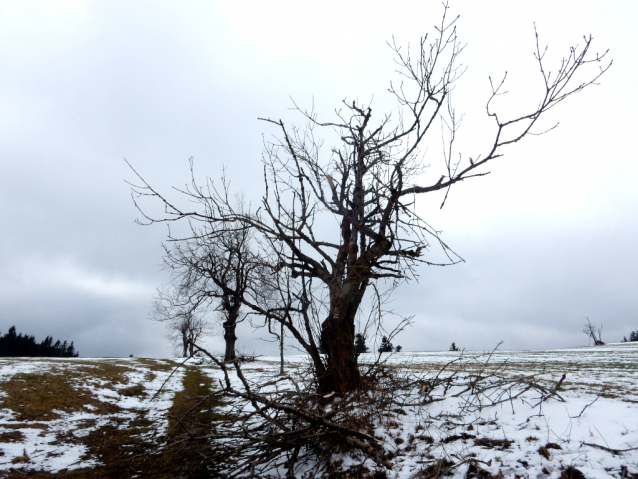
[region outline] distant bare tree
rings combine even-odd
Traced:
[[[172,238],[171,246],[165,246],[165,264],[172,272],[177,293],[175,302],[178,308],[195,311],[203,306],[216,309],[222,319],[225,344],[224,360],[228,362],[236,360],[236,325],[245,319],[246,315],[241,313],[244,296],[249,288],[256,287],[260,284],[257,272],[262,266],[262,262],[250,250],[251,235],[250,229],[235,225],[230,227],[216,223],[207,223],[197,228],[193,228],[189,237],[177,240]]]
[[[192,309],[176,306],[176,304],[168,291],[158,292],[154,305],[154,309],[152,317],[154,320],[167,323],[169,340],[182,351],[182,357],[192,357],[195,351],[195,345],[204,337],[210,333],[210,328],[203,316]]]
[[[284,346],[285,336],[285,327],[283,321],[273,326],[272,322],[268,322],[269,333],[275,337],[279,344],[280,366],[279,376],[285,376]],[[279,325],[279,331],[278,331],[272,327]]]
[[[321,391],[350,391],[362,384],[355,353],[355,320],[367,290],[381,280],[398,282],[414,277],[417,264],[450,265],[463,261],[441,239],[438,232],[419,216],[414,206],[416,196],[444,191],[443,206],[452,187],[465,180],[490,174],[484,167],[490,162],[504,155],[504,149],[528,136],[545,132],[535,130],[542,115],[570,96],[595,83],[611,64],[602,63],[605,55],[589,55],[593,37],[585,37],[582,45],[570,48],[555,72],[548,71],[545,60],[546,48],[541,47],[537,35],[535,56],[543,89],[533,106],[507,119],[495,110],[495,99],[504,94],[504,80],[493,84],[487,104],[487,114],[494,123],[494,135],[483,153],[462,156],[455,149],[455,141],[462,119],[453,107],[451,93],[462,72],[458,59],[463,47],[457,38],[455,20],[449,21],[446,5],[443,18],[434,38],[423,37],[416,51],[404,50],[391,43],[403,82],[389,86],[400,110],[397,119],[388,114],[373,116],[371,105],[355,101],[345,101],[333,121],[320,121],[312,110],[296,109],[307,123],[307,127],[286,126],[282,120],[264,119],[278,130],[280,137],[267,145],[264,158],[265,194],[259,210],[249,213],[233,208],[226,190],[220,192],[211,181],[200,187],[193,176],[191,185],[181,192],[190,200],[189,206],[179,206],[156,190],[139,175],[142,184],[134,188],[134,194],[156,198],[165,205],[165,217],[151,217],[141,212],[149,223],[184,220],[206,224],[241,225],[252,228],[272,249],[278,270],[287,270],[298,306],[294,312],[305,321],[321,322],[305,328],[320,331],[320,348],[326,355],[325,363],[318,359],[319,354],[306,333],[304,346],[315,362]],[[430,173],[429,162],[424,157],[426,139],[438,125],[443,125],[444,153],[441,168]],[[268,317],[282,322],[289,328],[293,324],[289,312],[281,311]],[[324,156],[322,149],[324,137],[335,134],[335,143]],[[440,257],[426,256],[432,243],[440,247]],[[582,78],[578,74],[589,65],[596,65],[595,71]],[[314,304],[316,297],[325,302],[325,309]],[[322,288],[318,295],[308,295],[312,288]],[[304,330],[291,331],[296,339]],[[209,241],[204,231],[200,240]]]
[[[601,340],[602,323],[600,327],[597,327],[590,322],[589,318],[586,318],[588,322],[584,325],[584,329],[581,331],[585,334],[594,342],[594,345],[604,345],[605,343]]]

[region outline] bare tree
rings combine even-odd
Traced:
[[[487,113],[494,125],[494,135],[488,150],[464,156],[455,151],[455,141],[461,120],[453,106],[451,93],[462,72],[458,59],[463,49],[457,38],[455,20],[448,20],[446,5],[442,21],[433,39],[422,37],[415,57],[410,49],[402,50],[393,41],[392,45],[402,82],[389,88],[398,103],[398,117],[387,114],[374,116],[370,104],[344,100],[333,121],[321,122],[313,111],[296,108],[308,124],[304,127],[288,127],[282,120],[263,119],[276,127],[280,136],[266,145],[264,160],[265,193],[259,211],[248,213],[231,208],[226,191],[219,191],[211,181],[203,188],[194,180],[183,193],[202,208],[182,208],[154,189],[140,177],[142,185],[134,189],[137,194],[157,198],[165,204],[166,216],[161,218],[144,217],[150,222],[181,220],[241,224],[254,229],[277,256],[276,268],[288,270],[300,305],[295,311],[300,315],[321,311],[320,343],[327,360],[323,363],[314,358],[321,390],[342,392],[357,388],[361,382],[354,348],[355,320],[367,290],[379,281],[397,282],[414,278],[417,264],[449,265],[464,261],[444,243],[438,232],[416,213],[414,206],[416,197],[427,193],[444,192],[443,206],[452,187],[464,180],[489,174],[485,169],[486,164],[504,155],[504,147],[520,142],[525,136],[543,133],[535,130],[541,116],[568,97],[595,83],[611,64],[603,63],[605,55],[590,55],[592,36],[585,37],[582,46],[571,47],[555,71],[550,72],[544,60],[546,49],[541,48],[537,34],[535,56],[543,89],[534,107],[507,119],[496,111],[493,104],[496,97],[503,95],[504,80],[492,84],[492,93],[487,102]],[[424,148],[429,134],[438,129],[438,125],[444,125],[444,154],[440,170],[433,175],[427,171]],[[326,155],[321,145],[331,133],[337,137]],[[325,302],[325,310],[311,305],[317,296]],[[308,297],[310,283],[324,292]],[[593,65],[596,69],[581,79],[580,72]],[[285,314],[270,317],[291,325]],[[438,258],[430,251],[433,244],[438,246]]]
[[[168,332],[167,336],[176,347],[181,349],[182,357],[192,357],[195,352],[195,346],[202,338],[210,333],[210,328],[203,316],[190,308],[179,307],[174,300],[175,299],[174,292],[160,291],[156,298],[152,319],[162,322],[166,322],[168,327]]]
[[[588,336],[593,342],[595,346],[602,345],[606,344],[601,340],[602,323],[600,327],[597,327],[590,322],[589,318],[586,318],[587,322],[584,326],[582,332]]]
[[[274,336],[279,344],[280,364],[280,368],[279,375],[284,377],[285,373],[284,347],[285,333],[285,329],[284,322],[278,322],[279,330],[273,329],[273,326],[278,326],[271,323],[273,322],[268,322],[269,333]]]
[[[212,307],[216,309],[221,318],[224,332],[225,348],[224,359],[228,362],[236,360],[236,325],[245,319],[246,315],[241,313],[243,297],[249,287],[257,286],[259,282],[255,272],[262,266],[250,249],[251,234],[250,229],[239,226],[227,228],[217,223],[205,223],[193,228],[189,237],[181,239],[171,238],[171,246],[165,246],[165,265],[172,270],[176,293],[173,299],[173,306],[180,310],[195,311],[202,307]]]

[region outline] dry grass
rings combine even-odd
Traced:
[[[19,373],[0,384],[0,388],[6,395],[0,399],[0,408],[8,408],[16,413],[18,421],[46,421],[62,417],[60,412],[68,413],[85,410],[87,405],[93,406],[96,413],[103,414],[111,414],[119,411],[118,406],[100,401],[88,391],[77,387],[72,380],[78,378],[67,374],[48,372],[37,374]]]
[[[24,439],[24,435],[21,431],[14,430],[12,431],[5,432],[0,434],[0,443],[20,442]]]
[[[86,363],[69,365],[66,370],[75,374],[86,376],[82,379],[87,379],[104,381],[112,385],[121,384],[128,384],[128,378],[125,373],[130,373],[134,371],[134,369],[130,367],[111,363],[104,362],[102,363]]]
[[[40,470],[34,470],[26,453],[13,459],[14,469],[0,473],[1,478],[66,478],[70,479],[147,477],[151,478],[211,477],[211,465],[201,457],[210,447],[207,441],[193,441],[190,437],[205,435],[218,416],[216,409],[219,403],[214,399],[205,399],[212,391],[212,381],[197,368],[187,367],[183,379],[183,390],[176,393],[168,414],[174,418],[170,420],[168,432],[161,436],[157,434],[156,424],[147,418],[144,410],[138,410],[134,419],[113,415],[121,410],[118,406],[101,401],[81,385],[99,382],[100,386],[112,389],[124,397],[142,397],[148,394],[142,384],[130,384],[127,373],[134,371],[134,363],[76,361],[67,363],[47,363],[49,369],[39,373],[19,373],[0,383],[0,390],[5,394],[0,400],[0,407],[11,409],[20,423],[0,424],[4,432],[0,433],[0,443],[19,443],[24,440],[24,435],[18,429],[29,427],[47,429],[47,422],[59,418],[64,413],[86,410],[86,405],[94,406],[90,412],[111,420],[97,429],[95,418],[76,422],[73,429],[56,435],[57,445],[81,444],[87,448],[82,460],[97,460],[101,465],[95,467],[59,471],[54,474]],[[161,371],[170,371],[174,363],[137,359],[133,360],[152,370],[146,373],[147,377]],[[27,423],[22,421],[40,421]]]
[[[213,385],[210,377],[202,373],[199,368],[188,367],[183,378],[184,389],[175,394],[172,406],[169,410],[170,426],[167,437],[163,439],[168,446],[163,453],[170,456],[173,461],[178,458],[173,467],[178,466],[174,472],[179,472],[182,477],[209,477],[216,466],[210,459],[211,446],[208,440],[203,438],[214,430],[216,422],[227,417],[220,414],[217,410],[221,403],[218,397],[210,395],[213,390]]]
[[[551,382],[558,381],[562,374],[566,372],[567,378],[561,385],[561,390],[569,390],[573,392],[587,394],[595,393],[603,397],[620,400],[624,402],[634,403],[638,402],[638,389],[635,385],[635,376],[638,369],[638,363],[630,363],[608,359],[601,361],[592,360],[590,364],[584,361],[556,360],[552,354],[548,354],[541,360],[540,355],[531,361],[519,360],[515,357],[509,357],[507,362],[506,373],[509,378],[528,376],[535,373],[541,379]],[[439,373],[443,364],[439,362],[425,362],[421,360],[416,360],[412,363],[398,364],[388,364],[383,366],[391,370],[420,373]],[[463,361],[457,361],[450,365],[448,371],[455,370],[460,375],[475,375],[483,371],[483,365],[474,361],[471,356],[466,356]],[[490,369],[494,370],[504,359],[498,352],[492,357]],[[580,355],[589,354],[589,350],[572,353]],[[456,358],[450,357],[450,361]]]
[[[142,397],[146,396],[145,388],[141,384],[137,384],[126,388],[119,389],[118,391],[121,395],[129,397],[135,396]]]
[[[179,363],[171,360],[162,360],[160,361],[152,359],[144,358],[135,358],[135,362],[142,364],[150,369],[155,371],[168,372],[177,367]]]

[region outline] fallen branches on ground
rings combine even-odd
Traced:
[[[267,376],[249,369],[245,373],[240,361],[228,363],[197,346],[203,356],[220,371],[219,388],[201,401],[215,397],[218,404],[225,405],[205,433],[188,433],[185,428],[186,416],[197,412],[197,406],[174,422],[186,431],[180,447],[190,442],[197,445],[206,440],[210,445],[208,453],[198,449],[223,477],[321,477],[326,474],[341,477],[371,478],[393,468],[396,455],[422,454],[420,477],[433,477],[460,467],[471,467],[479,471],[477,459],[468,452],[458,454],[458,445],[470,440],[472,446],[484,449],[504,450],[510,448],[512,441],[505,438],[497,439],[478,434],[478,428],[489,428],[497,424],[493,419],[481,417],[481,412],[486,409],[509,404],[513,410],[515,401],[533,409],[552,399],[564,401],[557,392],[566,375],[553,385],[546,385],[537,375],[513,376],[507,372],[507,363],[493,363],[493,352],[482,355],[468,356],[463,354],[429,374],[415,375],[407,364],[378,364],[369,369],[359,390],[346,394],[320,394],[311,367],[296,371],[293,367],[287,376]],[[429,434],[403,434],[403,418],[423,424]],[[438,405],[446,399],[453,408],[442,410]],[[457,451],[454,456],[440,455],[448,448]]]
[[[227,419],[216,424],[216,432],[208,437],[217,444],[215,454],[228,461],[229,465],[225,472],[229,476],[268,477],[268,471],[288,470],[288,477],[294,477],[295,468],[322,470],[329,465],[332,454],[352,449],[381,468],[392,468],[392,464],[384,455],[382,445],[370,430],[376,411],[378,395],[366,402],[361,400],[366,394],[359,394],[357,398],[317,394],[316,382],[288,376],[262,384],[252,383],[246,378],[238,361],[229,365],[200,348],[203,353],[223,372],[223,378],[220,382],[221,389],[215,394],[223,395],[227,405]],[[239,388],[233,383],[239,380]]]
[[[625,452],[629,452],[631,451],[638,450],[638,447],[629,448],[625,449],[615,449],[596,444],[584,442],[581,444],[583,445],[599,449],[604,450],[611,453],[615,455],[619,455]]]

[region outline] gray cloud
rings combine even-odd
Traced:
[[[138,227],[126,180],[135,180],[123,157],[163,191],[188,181],[188,157],[195,156],[197,176],[219,178],[224,166],[233,186],[257,202],[262,190],[261,165],[262,136],[273,132],[256,118],[270,116],[294,122],[289,96],[327,116],[344,97],[374,100],[375,111],[392,110],[385,90],[391,77],[392,58],[385,42],[394,33],[399,41],[414,40],[441,12],[420,2],[399,2],[395,10],[369,8],[369,4],[327,3],[318,8],[293,2],[269,5],[113,1],[105,2],[4,3],[0,8],[0,225],[0,330],[14,324],[25,333],[74,340],[83,355],[168,355],[169,350],[162,327],[147,320],[154,289],[169,280],[160,267],[164,227]],[[528,82],[534,72],[531,23],[535,21],[553,56],[591,30],[601,46],[609,46],[617,63],[598,87],[556,112],[560,129],[516,148],[492,168],[494,175],[459,188],[442,211],[429,199],[421,206],[426,217],[468,262],[451,268],[422,268],[421,281],[398,290],[395,309],[406,315],[416,314],[416,325],[397,339],[408,349],[441,349],[453,341],[470,348],[488,348],[503,338],[509,348],[581,345],[585,339],[579,331],[585,316],[604,324],[604,338],[614,340],[638,328],[635,317],[636,263],[636,167],[633,157],[633,112],[636,108],[633,21],[637,7],[626,2],[591,2],[578,10],[541,1],[525,6],[502,1],[485,6],[462,0],[458,5],[460,35],[469,42],[462,61],[470,66],[455,95],[468,112],[461,141],[469,155],[484,143],[491,126],[483,118],[488,76],[511,71],[513,103],[528,101]],[[251,327],[243,326],[240,339],[247,349],[274,353],[274,346],[257,341]],[[426,161],[435,162],[440,139],[434,134]],[[219,337],[209,339],[212,348],[221,347]]]

